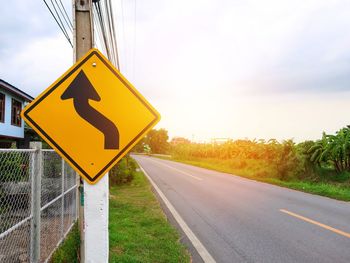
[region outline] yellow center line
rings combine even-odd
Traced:
[[[200,178],[188,173],[181,170],[173,167],[169,165],[165,164],[161,162],[156,161],[151,159],[148,160],[150,160],[157,163],[172,169],[179,172],[183,174],[191,177],[197,180],[201,181],[203,179],[201,178]]]
[[[346,237],[349,238],[350,238],[350,233],[345,232],[327,225],[321,223],[311,219],[305,217],[294,213],[284,209],[280,209],[279,211],[307,222],[318,226],[333,232]]]

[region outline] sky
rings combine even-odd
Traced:
[[[196,141],[207,141],[213,138],[251,139],[258,138],[293,139],[297,141],[320,138],[323,131],[332,133],[349,124],[350,106],[350,2],[346,0],[333,1],[325,0],[200,0],[176,0],[113,0],[116,17],[118,41],[122,73],[151,103],[161,113],[162,119],[156,127],[168,129],[170,137],[181,136]],[[69,68],[73,62],[72,50],[42,1],[12,0],[3,6],[0,21],[0,78],[36,97]],[[71,1],[63,1],[71,15]]]

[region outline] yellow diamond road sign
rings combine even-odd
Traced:
[[[62,76],[22,111],[22,118],[51,146],[83,177],[91,184],[95,183],[133,147],[160,119],[160,115],[145,99],[114,67],[97,49],[92,49]]]

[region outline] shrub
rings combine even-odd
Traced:
[[[109,173],[109,178],[110,184],[111,186],[116,185],[120,185],[129,183],[133,180],[134,176],[134,174],[136,171],[137,165],[135,161],[127,155],[119,161],[119,163],[112,168]]]

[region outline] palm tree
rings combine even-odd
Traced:
[[[325,132],[323,132],[322,138],[321,140],[317,140],[315,144],[308,150],[308,154],[311,154],[310,161],[317,164],[320,168],[322,162],[326,162],[328,159],[328,153],[329,149],[327,148],[328,144],[328,138]]]
[[[321,140],[316,141],[315,145],[310,148],[308,152],[311,156],[310,160],[320,166],[322,162],[331,161],[336,171],[339,173],[346,170],[350,172],[350,125],[337,131],[335,135],[326,135],[324,132]]]
[[[339,172],[346,170],[350,170],[349,158],[350,156],[350,129],[347,127],[341,129],[337,132],[335,136],[329,136],[330,140],[330,144],[329,145],[332,155],[332,159]]]

